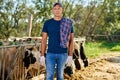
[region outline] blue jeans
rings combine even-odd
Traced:
[[[55,66],[57,71],[56,74],[57,72],[57,80],[64,80],[64,74],[63,76],[64,72],[64,69],[67,57],[68,54],[66,53],[47,53],[46,56],[46,80],[54,80],[54,76]]]

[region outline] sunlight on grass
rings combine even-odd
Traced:
[[[118,45],[114,47],[110,50],[113,51],[120,51],[120,45]]]
[[[120,45],[117,43],[101,42],[88,42],[86,43],[85,44],[85,54],[89,57],[94,58],[102,54],[109,53],[107,52],[114,51],[120,51]]]

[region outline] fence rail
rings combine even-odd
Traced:
[[[28,44],[24,44],[14,45],[10,45],[0,46],[0,48],[7,48],[14,47],[27,46],[37,46],[41,44],[42,43],[32,43]]]

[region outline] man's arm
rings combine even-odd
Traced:
[[[68,48],[69,53],[68,56],[72,56],[73,55],[74,45],[74,33],[71,33],[70,35],[69,46],[69,50]]]
[[[43,32],[42,34],[41,47],[41,56],[44,56],[46,49],[47,40],[47,36],[48,36],[46,32]]]

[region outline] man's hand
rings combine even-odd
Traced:
[[[66,63],[67,66],[71,66],[73,61],[72,58],[72,56],[68,56]]]
[[[41,66],[45,66],[45,58],[46,57],[42,56],[40,58],[40,64]]]

